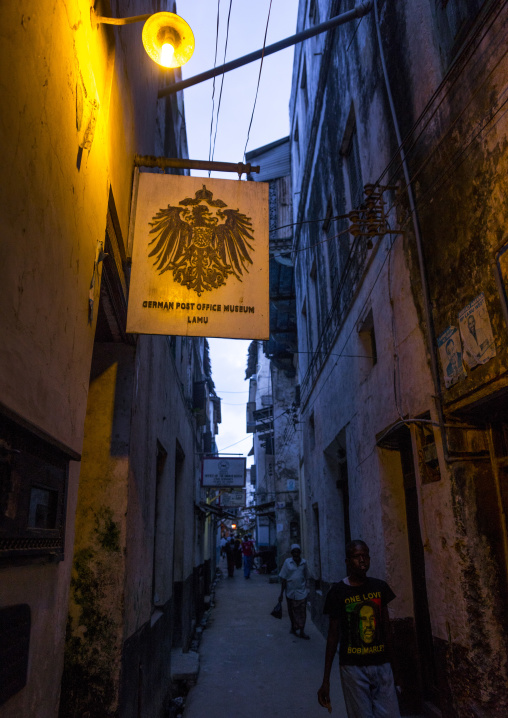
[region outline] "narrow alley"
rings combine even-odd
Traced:
[[[270,576],[252,573],[250,580],[245,580],[241,570],[237,570],[233,579],[228,579],[225,560],[220,561],[221,578],[216,585],[215,604],[203,635],[199,651],[199,672],[197,683],[190,691],[186,700],[184,718],[222,718],[226,715],[245,718],[324,718],[329,713],[318,705],[317,694],[322,678],[326,641],[308,616],[305,629],[311,640],[306,641],[290,634],[287,608],[284,602],[282,621],[271,617],[280,590],[280,584],[270,582]],[[337,718],[347,718],[340,684],[338,659],[332,670],[331,694],[333,715]]]
[[[269,576],[252,573],[250,580],[245,580],[241,570],[236,570],[234,578],[228,579],[225,561],[221,560],[220,565],[223,577],[216,585],[215,603],[200,645],[200,666],[197,684],[187,696],[184,718],[222,718],[227,715],[242,718],[324,718],[328,712],[319,706],[316,695],[321,682],[326,641],[308,617],[305,631],[312,637],[307,641],[290,634],[287,608],[284,603],[282,621],[270,616],[280,592],[280,584],[269,583]],[[332,704],[334,717],[341,718],[346,716],[340,685],[338,663],[333,670]]]

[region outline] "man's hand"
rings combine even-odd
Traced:
[[[324,680],[321,686],[318,691],[318,701],[321,706],[327,708],[329,713],[332,713],[332,708],[329,693],[329,681]]]

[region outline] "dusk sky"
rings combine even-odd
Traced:
[[[252,447],[252,434],[246,434],[246,405],[249,384],[244,379],[249,341],[217,339],[210,339],[212,371],[217,393],[222,399],[222,422],[217,440],[219,451],[246,455]],[[259,61],[225,74],[213,157],[214,161],[235,162],[243,161],[249,126],[252,114],[260,65]],[[293,48],[289,48],[264,59],[257,102],[247,147],[247,152],[289,135],[289,100],[291,85]],[[214,67],[217,19],[217,3],[213,0],[179,0],[176,10],[189,24],[194,32],[196,47],[193,57],[182,69],[184,79]],[[269,0],[258,0],[254,3],[246,0],[235,0],[231,5],[231,11],[226,62],[262,48],[270,4]],[[209,160],[212,111],[213,79],[184,90],[185,111],[190,159]],[[266,45],[270,45],[296,32],[297,0],[272,0]],[[223,64],[227,22],[230,0],[221,0],[217,65]],[[219,76],[215,81],[215,91],[212,145],[214,140],[221,81]],[[212,173],[212,177],[220,177],[235,180],[235,174]],[[208,176],[207,172],[192,171],[193,175]]]

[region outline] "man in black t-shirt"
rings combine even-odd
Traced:
[[[324,613],[329,615],[330,621],[326,650],[323,682],[318,692],[318,702],[331,712],[329,683],[332,664],[340,638],[339,660],[342,686],[347,710],[348,718],[400,718],[390,659],[389,623],[387,605],[396,597],[387,583],[379,579],[371,578],[366,575],[370,565],[369,547],[362,541],[356,540],[349,543],[346,548],[347,578],[332,586],[325,600]]]

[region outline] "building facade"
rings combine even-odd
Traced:
[[[296,46],[290,109],[295,269],[298,334],[298,373],[304,429],[300,470],[303,546],[313,573],[312,607],[314,620],[324,629],[322,602],[331,583],[345,576],[345,543],[359,537],[371,546],[372,574],[387,580],[398,596],[390,607],[396,654],[401,676],[401,708],[446,716],[502,716],[507,709],[506,613],[503,604],[507,578],[506,492],[504,487],[506,351],[507,347],[505,271],[506,224],[505,197],[507,124],[505,110],[507,13],[504,2],[420,0],[409,3],[375,0],[370,14]],[[299,6],[298,30],[350,9],[352,2],[305,0]]]
[[[297,349],[296,326],[296,303],[294,270],[291,250],[293,242],[290,141],[288,137],[247,153],[246,162],[260,165],[260,172],[248,179],[269,182],[269,219],[270,241],[269,247],[270,339],[265,342],[253,342],[249,351],[247,375],[250,381],[247,431],[253,431],[256,485],[255,501],[258,507],[258,540],[265,535],[261,544],[276,547],[276,559],[279,567],[290,554],[290,544],[300,541],[299,458],[300,429],[297,423],[297,381],[294,356]]]
[[[0,360],[0,481],[2,509],[0,516],[1,716],[53,716],[161,715],[169,695],[171,647],[188,651],[194,623],[199,620],[211,575],[215,569],[215,531],[200,484],[199,455],[213,449],[221,403],[214,393],[206,340],[125,334],[130,262],[129,229],[135,154],[188,157],[182,96],[157,101],[157,89],[180,71],[162,71],[144,52],[139,24],[115,29],[91,22],[90,1],[44,2],[9,2],[2,8],[5,37],[0,50],[2,71],[0,141],[4,157],[0,211],[4,273],[0,294],[2,345]],[[176,9],[174,3],[140,1],[115,5],[114,14],[122,16]],[[100,10],[110,15],[108,2]]]

